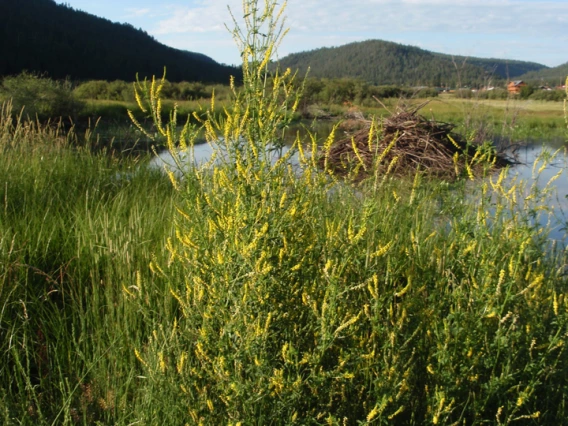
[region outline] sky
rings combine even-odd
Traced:
[[[278,58],[292,53],[324,47],[340,46],[351,42],[378,39],[410,45],[436,52],[462,56],[531,61],[554,67],[568,62],[568,0],[288,0],[284,14],[286,18],[285,26],[290,29],[277,52]],[[172,47],[202,53],[224,64],[241,64],[237,48],[227,27],[234,28],[229,7],[239,22],[242,15],[242,0],[55,0],[77,9],[117,22],[130,24],[147,32],[160,42]]]

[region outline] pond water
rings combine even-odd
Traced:
[[[221,164],[228,160],[227,152],[221,143],[216,147],[208,143],[202,143],[194,146],[193,150],[189,152],[179,152],[177,156],[183,168],[188,163],[192,163],[198,166],[203,166],[208,165],[213,166]],[[182,171],[176,163],[173,156],[168,150],[164,150],[151,160],[149,164],[150,168],[157,168],[162,169],[165,167],[176,175],[181,177]],[[278,149],[274,146],[268,146],[268,158],[273,165],[285,154],[291,149],[288,145]],[[300,163],[297,151],[290,156],[289,163],[293,166],[297,173],[301,173]]]
[[[534,183],[541,189],[545,187],[559,172],[561,174],[552,182],[553,193],[549,201],[549,208],[553,209],[553,216],[550,224],[551,228],[550,239],[562,241],[568,237],[568,143],[562,140],[553,140],[542,142],[529,142],[516,151],[517,159],[520,163],[512,167],[509,177],[511,179],[516,176],[527,183],[527,189]],[[539,174],[534,176],[543,164],[542,156],[557,153],[546,165]],[[546,226],[548,219],[548,215],[543,215],[539,218],[541,225]],[[533,167],[536,160],[537,166]]]
[[[568,234],[568,142],[558,139],[541,142],[533,141],[518,145],[516,152],[516,158],[519,164],[514,165],[509,173],[509,179],[516,177],[526,182],[526,187],[530,188],[534,182],[541,190],[559,172],[563,172],[552,184],[556,193],[549,200],[549,207],[555,212],[550,220],[550,239],[566,242]],[[193,159],[194,164],[203,165],[211,160],[215,148],[207,142],[194,146]],[[175,172],[179,173],[171,155],[168,151],[163,151],[151,161],[150,167],[163,168],[165,165]],[[554,159],[546,165],[538,176],[534,176],[533,165],[544,153],[556,153]],[[326,123],[326,125],[317,128],[321,135],[327,135],[333,124]],[[301,173],[297,153],[290,160],[293,166]],[[222,149],[221,154],[214,159],[213,164],[218,164],[227,159]],[[275,150],[270,153],[270,160],[274,163],[282,154]],[[547,225],[549,218],[548,214],[542,214],[538,219],[543,226]],[[191,162],[191,155],[183,154],[179,157],[184,162]],[[307,132],[306,128],[313,131],[308,125],[297,131]],[[540,168],[543,162],[539,162],[536,168]],[[287,151],[289,147],[284,147],[283,152]]]

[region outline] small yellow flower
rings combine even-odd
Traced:
[[[134,350],[136,358],[145,366],[147,367],[147,365],[146,363],[142,358],[138,350],[135,348]]]
[[[162,373],[165,373],[166,369],[166,363],[164,357],[163,352],[159,352],[158,356],[159,364],[159,368]]]
[[[368,413],[366,421],[369,422],[375,418],[379,411],[378,408],[378,404]]]
[[[181,374],[183,370],[184,364],[187,357],[187,353],[186,352],[182,352],[182,353],[179,360],[178,361],[177,366],[176,364],[178,374]]]

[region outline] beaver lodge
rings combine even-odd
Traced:
[[[461,135],[453,133],[454,125],[427,119],[416,112],[426,105],[425,103],[411,109],[399,106],[396,112],[378,121],[364,120],[361,114],[358,119],[358,130],[349,133],[343,138],[334,142],[327,152],[320,153],[319,165],[334,174],[343,177],[350,177],[358,181],[370,176],[376,172],[400,175],[408,175],[420,170],[432,175],[448,178],[454,178],[485,166],[499,168],[512,164],[511,160],[492,146],[485,144],[467,142]],[[353,118],[348,121],[353,125]]]

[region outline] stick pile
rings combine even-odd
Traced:
[[[425,105],[421,105],[411,110],[400,108],[392,116],[382,119],[370,139],[370,134],[372,122],[366,121],[361,129],[334,143],[327,154],[323,153],[320,158],[320,166],[324,168],[327,158],[327,168],[339,176],[346,176],[354,173],[357,180],[361,180],[375,172],[375,168],[379,167],[379,172],[384,172],[390,167],[389,173],[400,175],[407,174],[420,170],[439,176],[456,176],[465,165],[464,159],[473,157],[478,147],[467,144],[462,137],[451,132],[455,127],[451,124],[429,120],[416,113]],[[501,167],[510,163],[505,157],[497,155],[494,167]],[[457,163],[455,157],[458,152]]]

